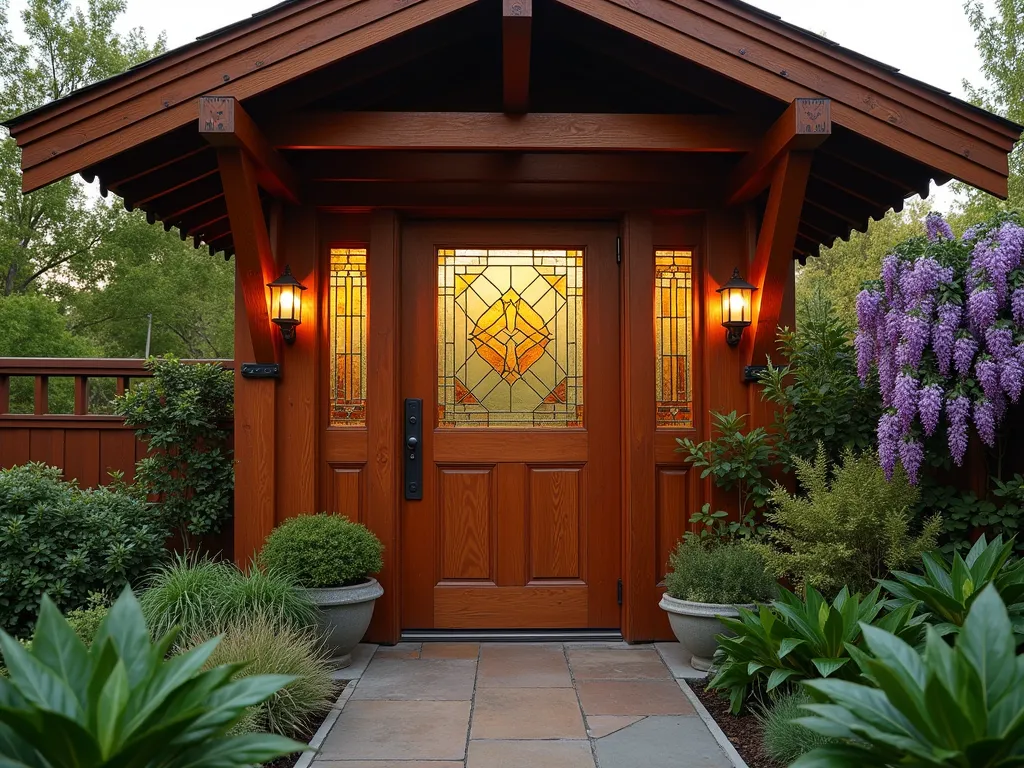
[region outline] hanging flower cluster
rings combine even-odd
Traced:
[[[992,446],[1009,403],[1017,403],[1024,387],[1024,228],[1015,214],[1004,214],[983,225],[971,228],[958,241],[942,216],[932,213],[925,219],[926,237],[906,242],[883,260],[881,279],[866,285],[857,298],[858,326],[856,345],[860,378],[865,383],[876,368],[884,409],[878,425],[879,458],[888,478],[899,461],[915,485],[924,459],[923,437],[936,433],[944,415],[949,451],[955,463],[961,466],[967,449],[971,420],[984,444]]]

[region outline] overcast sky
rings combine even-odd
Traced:
[[[753,0],[753,4],[781,17],[786,21],[821,34],[853,50],[897,67],[906,74],[964,97],[962,81],[981,82],[980,60],[974,46],[974,35],[967,21],[961,0]],[[141,25],[151,37],[162,30],[167,34],[169,46],[176,47],[191,41],[197,36],[234,22],[274,4],[276,0],[128,0],[128,10],[121,23],[124,29]],[[17,26],[27,0],[11,0],[11,18]],[[940,205],[948,201],[948,196],[940,195]]]

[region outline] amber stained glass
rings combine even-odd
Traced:
[[[365,426],[366,380],[366,328],[367,314],[366,249],[337,248],[331,250],[329,298],[331,382],[330,399],[330,426]]]
[[[583,251],[575,250],[503,249],[442,249],[438,251],[438,424],[443,427],[579,427],[583,418]]]
[[[657,401],[656,422],[658,427],[693,428],[692,389],[692,349],[693,339],[692,316],[692,253],[688,251],[658,250],[655,254],[655,320],[657,377],[656,382],[656,397]]]

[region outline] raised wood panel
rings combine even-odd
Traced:
[[[655,540],[657,553],[656,570],[653,576],[656,584],[662,582],[666,574],[669,555],[686,530],[688,521],[694,512],[691,494],[692,489],[691,484],[692,473],[688,468],[660,466],[656,470],[656,521]]]
[[[322,437],[322,447],[324,458],[328,461],[351,463],[367,462],[368,433],[366,429],[356,428],[336,428],[326,430]]]
[[[451,580],[494,580],[494,508],[493,489],[495,477],[494,468],[469,468],[443,467],[438,469],[439,477],[438,485],[440,516],[441,578]]]
[[[0,441],[0,466],[7,468],[27,463],[30,459],[30,429],[4,427]]]
[[[81,487],[93,487],[99,484],[101,475],[98,459],[100,452],[100,432],[96,430],[67,430],[65,434],[65,452],[64,475],[67,480],[77,480]]]
[[[30,457],[33,462],[41,462],[51,466],[64,467],[64,430],[32,430],[30,441]]]
[[[458,629],[501,629],[521,625],[514,619],[518,616],[529,616],[532,629],[563,628],[569,627],[584,628],[588,623],[587,590],[586,585],[546,586],[531,586],[520,587],[470,586],[438,586],[434,588],[434,626]]]
[[[136,439],[133,431],[105,431],[100,434],[99,461],[100,473],[99,482],[104,485],[110,482],[110,471],[124,471],[124,481],[133,482],[135,473],[135,449]]]
[[[581,482],[582,470],[578,468],[529,467],[529,487],[530,579],[562,579],[581,578],[580,557]]]
[[[364,466],[347,466],[329,465],[329,492],[328,511],[334,514],[342,515],[356,522],[364,522],[365,514],[363,503],[365,495],[364,486]]]

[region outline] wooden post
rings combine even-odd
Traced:
[[[649,615],[657,609],[655,582],[655,521],[656,517],[654,429],[655,421],[655,384],[653,322],[654,251],[652,218],[646,213],[629,213],[624,218],[621,274],[622,286],[622,390],[623,416],[622,445],[624,519],[623,524],[623,593],[622,634],[629,643],[655,639],[650,633],[657,624]]]
[[[44,415],[49,413],[48,392],[48,377],[44,375],[38,375],[35,377],[34,400],[34,415]]]
[[[77,415],[87,415],[89,410],[88,383],[89,380],[87,376],[75,376],[74,404],[74,413]]]
[[[5,414],[9,413],[10,407],[10,378],[6,375],[0,375],[0,414]]]

